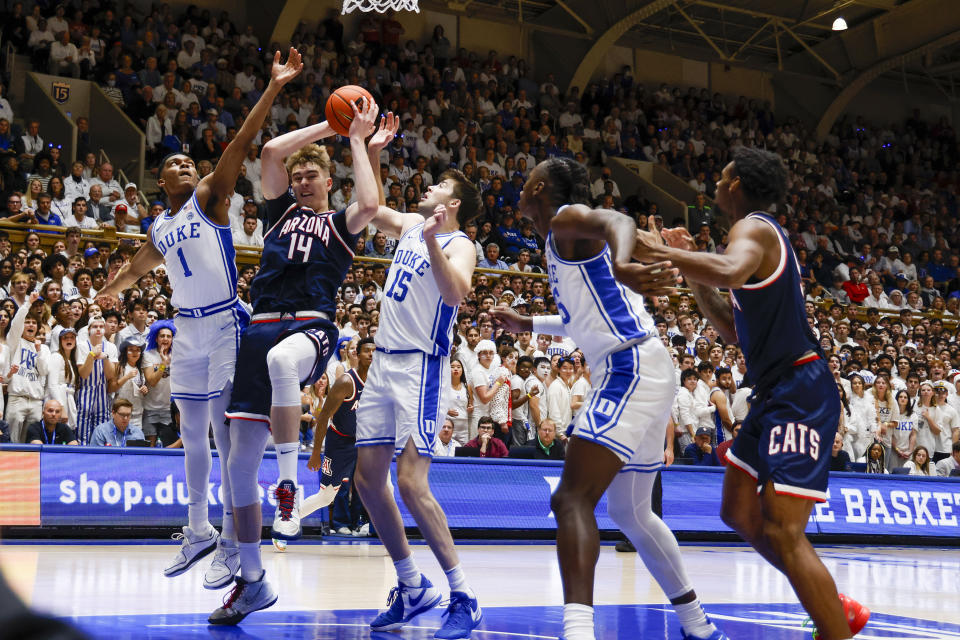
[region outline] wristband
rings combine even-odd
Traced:
[[[530,393],[526,393],[526,397],[529,399],[533,398],[532,397]]]
[[[532,321],[532,326],[534,333],[538,334],[559,335],[566,335],[565,327],[560,315],[543,315],[539,316],[533,316]]]

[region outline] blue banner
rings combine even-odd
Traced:
[[[41,525],[146,526],[178,527],[184,523],[188,498],[181,451],[95,449],[71,447],[44,447],[40,459]],[[808,533],[942,537],[960,537],[960,479],[854,474],[831,474],[828,502],[816,505],[808,527]],[[526,530],[553,530],[556,525],[548,500],[559,482],[562,468],[558,462],[452,458],[435,460],[430,473],[430,484],[453,529]],[[674,466],[663,472],[663,504],[665,521],[675,531],[712,533],[730,531],[718,518],[724,469]],[[276,458],[268,452],[260,469],[260,487],[265,522],[272,520],[275,504],[269,487],[277,480]],[[221,513],[219,460],[215,453],[207,496],[212,518],[219,519]],[[306,456],[300,456],[300,479],[309,495],[318,490],[318,475],[306,469]],[[597,508],[598,525],[604,530],[617,529],[606,513],[605,497]],[[416,525],[401,501],[401,512],[406,526]],[[303,524],[318,526],[322,514],[314,514]]]

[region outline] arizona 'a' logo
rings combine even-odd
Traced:
[[[52,83],[52,95],[55,101],[59,104],[64,104],[69,99],[71,88],[70,82],[56,81]]]

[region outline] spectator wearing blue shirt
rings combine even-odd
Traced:
[[[711,444],[712,433],[710,429],[706,427],[701,427],[695,432],[694,442],[688,444],[684,451],[684,457],[694,460],[693,464],[697,466],[720,466],[720,464],[715,451]]]
[[[477,265],[478,268],[493,269],[500,269],[505,270],[509,269],[509,265],[502,260],[499,259],[500,251],[499,244],[491,242],[485,247],[485,257]]]
[[[147,234],[150,226],[156,218],[163,214],[166,208],[165,204],[161,201],[157,200],[152,203],[148,212],[148,215],[141,219],[140,223],[141,233]]]
[[[948,282],[954,275],[954,270],[947,265],[943,258],[943,253],[941,249],[935,248],[932,252],[932,259],[926,266],[926,270],[928,275],[932,276],[935,283],[940,284]]]
[[[51,210],[52,201],[52,197],[49,193],[43,192],[37,198],[37,207],[33,212],[33,216],[35,224],[40,224],[58,226],[64,226],[61,218]]]
[[[111,420],[103,423],[95,427],[90,442],[90,446],[102,446],[125,447],[128,440],[146,440],[141,428],[129,425],[133,410],[131,402],[125,399],[116,399],[113,404]]]
[[[500,225],[495,229],[503,243],[503,253],[511,258],[515,259],[521,248],[523,248],[522,235],[515,225],[515,219],[512,213],[508,212],[503,215]]]
[[[520,194],[524,185],[524,177],[522,173],[516,170],[511,177],[511,181],[505,184],[503,188],[503,192],[506,204],[516,208],[519,202]]]

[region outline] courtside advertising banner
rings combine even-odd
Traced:
[[[43,447],[42,453],[32,455],[39,458],[39,519],[41,526],[182,526],[186,516],[187,493],[181,452],[128,449],[123,451],[69,447]],[[808,528],[808,533],[940,537],[960,537],[960,478],[842,474],[831,474],[828,502],[815,505]],[[451,528],[502,531],[551,530],[557,527],[548,500],[560,481],[562,465],[558,462],[451,458],[435,460],[430,473],[431,488],[447,515]],[[723,469],[673,466],[663,472],[663,505],[665,522],[675,531],[709,533],[730,531],[719,518]],[[260,469],[260,489],[265,521],[272,520],[275,505],[271,490],[277,471],[275,456],[268,452]],[[221,511],[219,461],[215,454],[207,496],[212,517],[219,518]],[[307,456],[300,456],[300,479],[307,497],[318,490],[318,475],[306,469]],[[617,529],[606,513],[605,498],[596,509],[599,527],[605,531]],[[15,451],[0,450],[0,468],[14,454],[40,447],[18,446]],[[306,526],[318,526],[326,514],[322,510],[303,521]],[[401,501],[401,512],[406,526],[416,525]],[[36,524],[36,518],[20,507],[26,517],[17,524]],[[14,461],[22,467],[22,454]]]

